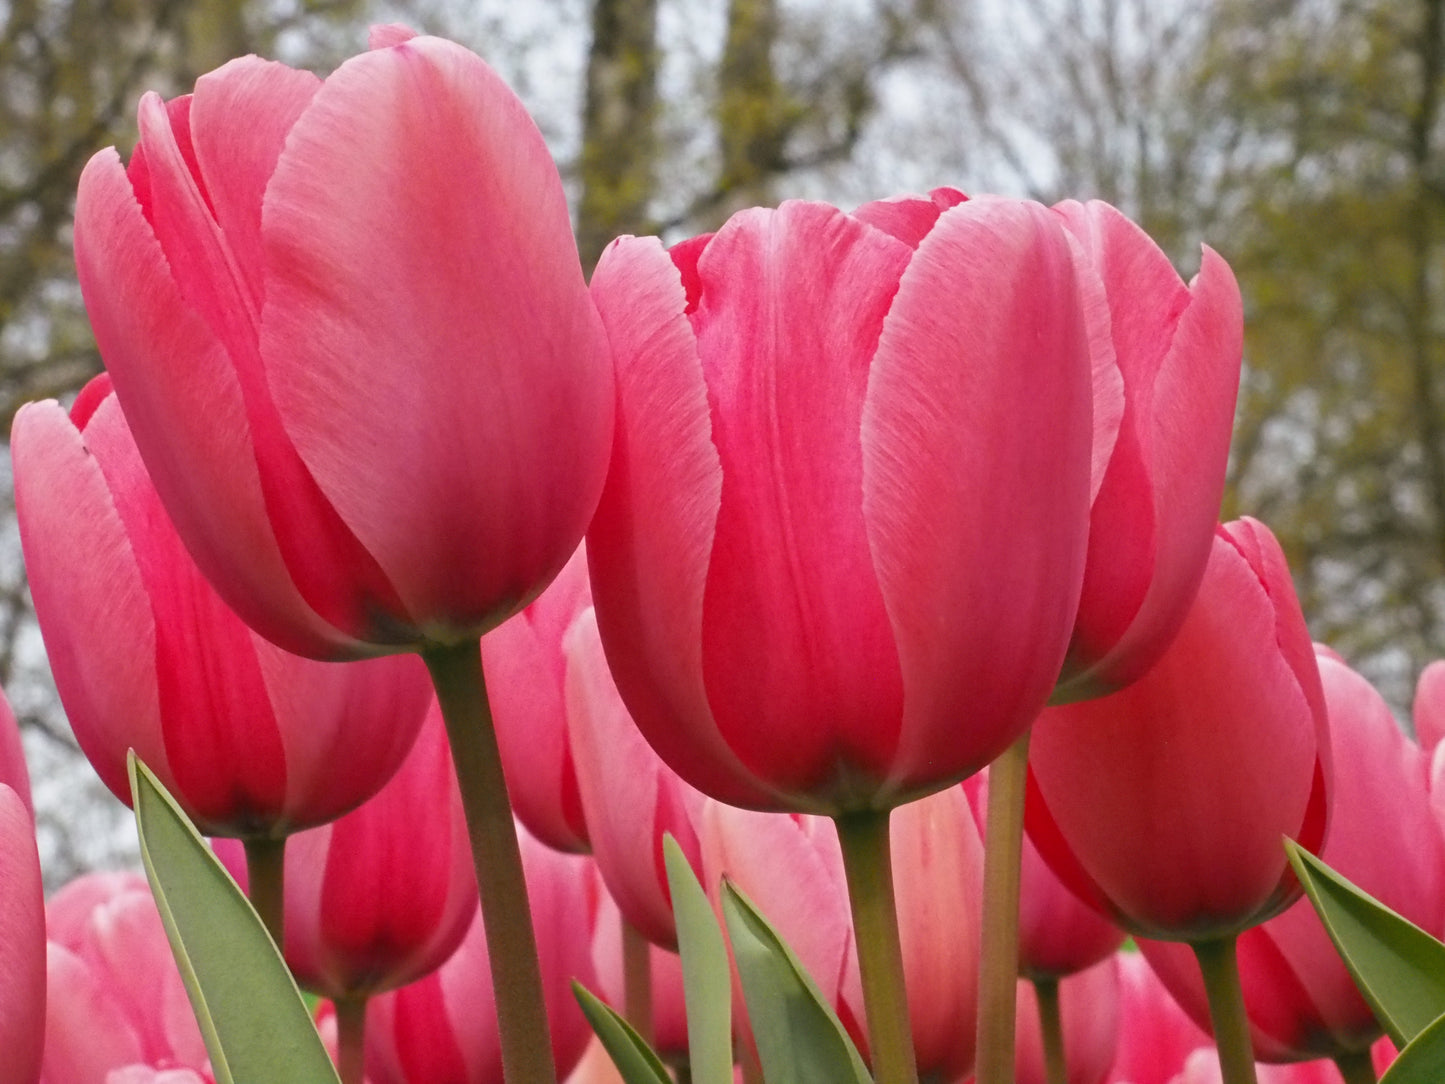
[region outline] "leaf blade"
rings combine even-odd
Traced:
[[[689,1059],[694,1084],[733,1084],[731,1036],[731,999],[730,966],[725,942],[715,914],[705,892],[671,833],[663,841],[667,877],[678,934],[688,1029]]]
[[[573,981],[573,991],[583,1013],[612,1060],[614,1065],[626,1084],[671,1084],[671,1078],[660,1059],[622,1016],[580,984]]]

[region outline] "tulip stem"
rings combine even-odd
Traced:
[[[976,1073],[976,1084],[1014,1084],[1016,1008],[1019,942],[1019,908],[1024,809],[1030,732],[1026,732],[989,767],[981,938]]]
[[[1338,1055],[1333,1059],[1345,1084],[1377,1084],[1378,1078],[1369,1049],[1362,1051],[1355,1051]]]
[[[623,918],[621,922],[622,940],[625,1015],[628,1022],[649,1046],[653,1045],[654,1038],[653,1017],[653,996],[651,976],[651,945],[632,924]]]
[[[1067,1068],[1062,1021],[1059,982],[1057,978],[1036,978],[1032,982],[1036,996],[1047,1084],[1067,1084]]]
[[[918,1084],[897,919],[890,854],[889,810],[866,810],[835,817],[852,912],[873,1071],[877,1084]]]
[[[1222,1084],[1256,1084],[1253,1049],[1249,1023],[1245,1008],[1238,970],[1235,937],[1230,936],[1211,940],[1192,943],[1192,947],[1200,966],[1208,1001],[1212,1025],[1220,1060]]]
[[[341,1084],[363,1084],[364,1079],[365,1023],[367,995],[339,998],[334,1001],[337,1029],[337,1068]]]
[[[556,1079],[536,946],[520,852],[483,675],[478,640],[472,639],[456,645],[431,648],[421,653],[435,685],[450,744],[472,848],[497,1011],[504,1080],[509,1084],[555,1084]]]
[[[285,836],[277,838],[261,837],[247,837],[242,840],[246,862],[249,900],[279,951],[284,951],[284,868]]]

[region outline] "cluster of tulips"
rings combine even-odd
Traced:
[[[73,403],[25,406],[11,436],[17,505],[31,591],[59,693],[82,750],[124,802],[143,764],[234,873],[310,1003],[344,1084],[526,1084],[613,1079],[572,994],[575,981],[617,1008],[685,1081],[697,1037],[667,836],[718,911],[738,892],[771,924],[878,1082],[1187,1083],[1260,1078],[1272,1081],[1373,1080],[1382,1030],[1307,903],[1281,839],[1317,854],[1427,930],[1445,934],[1445,840],[1430,794],[1430,754],[1406,737],[1369,684],[1309,637],[1279,545],[1257,521],[1217,524],[1241,361],[1241,298],[1227,265],[1209,248],[1188,284],[1141,229],[1104,203],[1042,205],[943,189],[842,210],[808,201],[739,212],[716,232],[665,248],[656,238],[619,238],[585,282],[556,165],[518,99],[479,58],[454,43],[387,26],[327,79],[250,57],[230,62],[175,100],[145,96],[132,158],[102,150],[81,176],[74,234],[80,283],[106,370]],[[0,1075],[5,1084],[166,1084],[233,1079],[182,943],[156,873],[86,876],[43,901],[14,720],[0,742]],[[740,1000],[725,1074],[776,1084],[828,1078],[769,1046]],[[1445,674],[1423,679],[1415,722],[1428,747],[1445,732]]]

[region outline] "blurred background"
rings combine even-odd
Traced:
[[[252,52],[324,72],[364,47],[368,23],[398,21],[463,42],[498,68],[528,105],[548,139],[569,187],[584,265],[617,233],[660,233],[669,241],[714,228],[735,208],[800,196],[851,207],[868,199],[945,184],[1044,200],[1104,198],[1134,217],[1191,276],[1203,242],[1221,251],[1241,279],[1247,322],[1245,369],[1224,515],[1263,518],[1284,542],[1313,632],[1373,679],[1404,718],[1419,669],[1445,651],[1445,143],[1445,0],[497,0],[0,0],[0,406],[5,428],[23,401],[71,395],[100,366],[74,279],[69,230],[77,175],[91,153],[113,143],[129,158],[139,94],[149,88],[173,96],[228,58]],[[23,722],[47,881],[52,888],[84,869],[134,864],[134,828],[79,755],[55,696],[28,601],[5,456],[0,516],[0,678]]]

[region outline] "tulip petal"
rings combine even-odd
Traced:
[[[608,247],[595,270],[591,287],[617,358],[618,418],[609,477],[588,535],[588,560],[597,615],[613,676],[635,722],[666,762],[689,782],[711,795],[740,805],[768,805],[770,792],[742,764],[717,733],[703,680],[702,635],[704,589],[722,487],[721,468],[712,441],[707,395],[679,271],[655,239],[622,238]]]
[[[703,661],[710,704],[721,733],[745,764],[787,789],[829,799],[841,808],[867,799],[892,760],[902,713],[902,690],[892,632],[877,585],[862,515],[862,452],[858,433],[869,366],[900,275],[911,254],[904,245],[824,204],[789,202],[777,210],[737,214],[717,233],[698,261],[703,297],[692,318],[709,395],[713,438],[722,464],[723,485],[704,601]]]
[[[915,196],[901,196],[864,203],[852,212],[852,217],[887,233],[915,249],[935,224],[940,214],[968,198],[962,192],[948,188],[937,188],[926,198]]]
[[[0,1076],[17,1084],[30,1084],[39,1078],[45,1034],[46,1000],[46,933],[44,904],[34,822],[22,799],[9,787],[0,783],[0,885],[5,886],[0,896],[0,1050],[4,1050],[5,1064]]]
[[[907,269],[883,331],[863,413],[864,511],[879,582],[896,638],[903,679],[905,716],[893,777],[898,789],[962,777],[992,760],[1032,721],[1055,683],[1073,622],[1087,541],[1092,392],[1085,329],[1077,304],[1069,246],[1061,228],[1043,208],[1012,201],[977,199],[945,211]]]
[[[444,641],[485,630],[522,607],[562,567],[589,522],[605,472],[613,393],[605,337],[581,276],[560,181],[539,133],[514,95],[476,55],[441,39],[418,38],[352,58],[328,79],[291,131],[264,200],[266,295],[260,339],[267,377],[284,428],[325,497],[389,579],[423,635]]]

